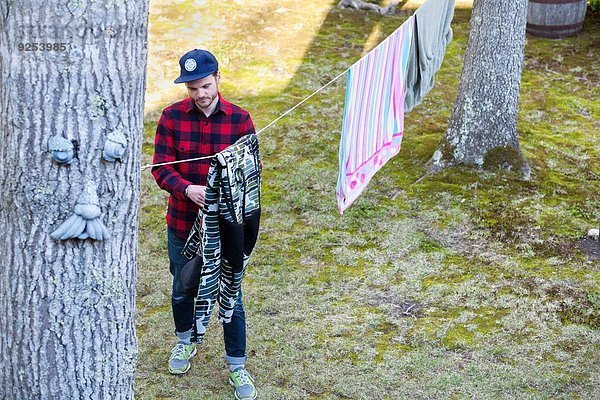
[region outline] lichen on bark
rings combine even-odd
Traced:
[[[148,1],[131,2],[86,0],[48,2],[32,0],[21,2],[17,8],[0,1],[0,42],[8,44],[0,47],[0,136],[4,139],[0,154],[4,162],[0,164],[0,224],[7,239],[0,243],[0,256],[7,267],[0,269],[0,377],[0,399],[132,399],[137,344],[134,325],[140,154],[143,112],[147,38]],[[103,212],[103,220],[114,234],[112,239],[101,242],[86,240],[55,241],[49,235],[72,213],[85,181],[98,184],[98,206]],[[127,134],[128,156],[119,163],[107,163],[101,158],[106,133],[120,126]],[[51,159],[48,142],[56,134],[76,144],[72,164],[59,164]],[[18,51],[18,43],[52,44],[65,46],[41,51]],[[118,35],[103,35],[106,26],[118,31]]]

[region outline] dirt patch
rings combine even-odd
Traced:
[[[407,299],[404,300],[400,299],[396,299],[387,295],[377,296],[369,301],[369,305],[375,306],[383,310],[388,314],[392,315],[395,317],[402,317],[419,318],[423,316],[422,312],[424,305],[413,300]]]
[[[517,281],[512,282],[506,287],[512,290],[515,288],[524,289],[529,296],[536,296],[546,302],[548,309],[555,310],[560,316],[564,323],[569,323],[584,324],[596,329],[600,326],[600,298],[597,292],[583,287],[572,281],[548,281],[530,277]]]
[[[410,300],[405,300],[398,304],[392,304],[396,310],[395,314],[401,317],[407,317],[418,318],[422,316],[421,312],[423,305],[417,302]]]
[[[595,260],[600,259],[600,242],[596,240],[586,237],[578,242],[578,246],[584,254],[588,256],[589,260]]]
[[[554,236],[552,236],[542,241],[533,242],[532,247],[535,253],[539,258],[540,256],[547,257],[554,257],[559,256],[563,258],[571,258],[576,256],[576,252],[577,244],[570,239]]]

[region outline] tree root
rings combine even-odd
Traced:
[[[390,15],[394,13],[396,8],[396,3],[389,6],[383,7],[375,4],[367,3],[361,0],[341,0],[338,4],[338,8],[352,8],[362,10],[374,11],[382,15]]]
[[[531,178],[531,170],[528,162],[522,153],[520,149],[506,146],[492,149],[485,154],[485,161],[482,165],[461,161],[454,158],[446,151],[444,155],[444,142],[428,161],[425,165],[425,174],[414,183],[418,183],[428,176],[438,173],[445,169],[454,167],[460,165],[468,166],[481,171],[491,171],[498,170],[517,173],[522,181],[529,181]]]

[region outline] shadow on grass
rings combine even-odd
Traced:
[[[407,115],[403,150],[378,174],[360,200],[341,217],[335,207],[337,153],[344,95],[343,78],[263,133],[261,144],[264,167],[263,195],[264,213],[260,237],[244,286],[248,318],[249,368],[256,378],[262,399],[483,398],[533,397],[538,398],[585,397],[593,392],[592,374],[598,364],[594,351],[600,340],[590,325],[597,324],[599,270],[579,258],[562,255],[551,249],[537,256],[537,250],[549,244],[545,232],[570,234],[594,212],[579,196],[594,186],[576,179],[577,172],[599,157],[583,131],[593,128],[595,121],[584,115],[572,126],[561,118],[583,109],[595,116],[594,91],[575,78],[593,76],[597,68],[580,62],[590,59],[575,41],[543,42],[529,38],[528,59],[537,68],[524,78],[533,88],[523,93],[519,128],[527,132],[523,139],[532,159],[544,164],[535,181],[523,185],[509,175],[483,174],[463,168],[446,171],[414,185],[444,132],[455,97],[468,32],[469,10],[457,10],[454,22],[455,36],[436,80],[436,87],[419,107]],[[304,2],[305,7],[318,7],[321,22],[297,58],[285,56],[299,49],[284,35],[299,21],[274,27],[260,20],[283,19],[285,4],[265,5],[266,9],[255,13],[240,0],[211,11],[227,27],[202,43],[216,52],[228,71],[223,89],[225,97],[250,110],[259,129],[340,73],[410,16],[409,9],[389,18],[361,11],[345,10]],[[219,325],[214,321],[188,376],[172,378],[164,369],[172,341],[172,321],[168,307],[170,280],[164,248],[164,224],[155,214],[164,212],[166,197],[147,174],[144,179],[140,272],[138,307],[141,352],[136,385],[137,398],[193,398],[222,399],[230,397]],[[535,99],[544,89],[553,102],[550,110]],[[580,60],[565,59],[556,66],[553,59],[572,50]],[[261,40],[262,35],[280,45],[268,49]],[[243,10],[239,19],[225,17],[237,7]],[[417,313],[405,312],[413,303],[420,305]],[[559,129],[572,129],[571,136],[564,139]],[[545,131],[546,118],[557,132]],[[147,141],[153,138],[153,127],[147,126]],[[150,157],[151,144],[145,143],[145,157]],[[565,161],[563,152],[577,162]],[[565,105],[556,99],[566,95]],[[598,36],[590,35],[592,45]]]

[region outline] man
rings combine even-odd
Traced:
[[[224,99],[219,92],[220,74],[216,58],[208,51],[195,49],[183,55],[179,61],[181,72],[175,83],[185,83],[189,97],[164,109],[156,129],[154,164],[214,155],[238,140],[241,136],[254,133],[254,126],[248,112]],[[168,365],[171,374],[184,374],[190,369],[189,359],[196,354],[196,346],[191,340],[194,317],[194,295],[185,293],[181,279],[181,269],[188,260],[181,254],[200,207],[204,204],[207,176],[211,159],[195,161],[154,167],[152,173],[158,185],[170,193],[167,215],[167,236],[170,271],[173,276],[172,295],[172,309],[178,342],[172,350]],[[252,378],[245,368],[246,354],[246,326],[241,290],[230,323],[223,324],[226,359],[230,367],[230,382],[235,388],[235,398],[240,400],[255,399],[257,395]]]

